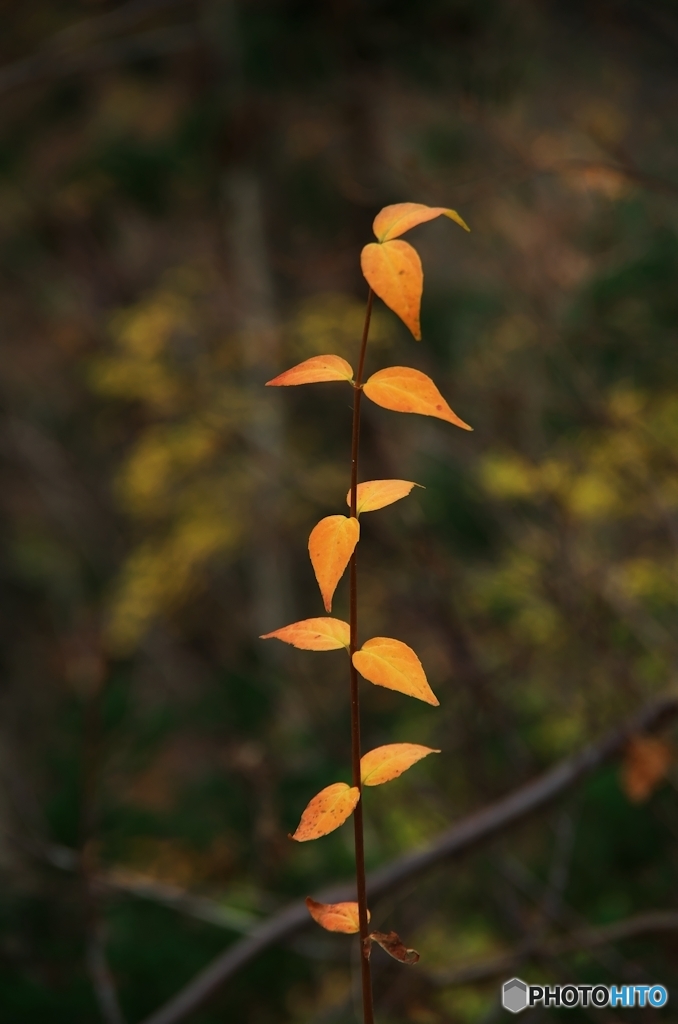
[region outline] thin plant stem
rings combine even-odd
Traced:
[[[362,802],[360,798],[354,812],[355,860],[360,932],[360,953],[364,1024],[374,1024],[374,1018],[368,936],[369,932],[367,908]],[[357,649],[358,625],[357,590],[357,545],[350,559],[349,575],[350,675],[352,761],[352,785],[362,791],[360,763],[361,755],[359,692],[358,672],[353,664],[353,655]],[[373,293],[371,288],[368,294],[365,319],[357,371],[355,376],[352,426],[350,516],[357,519],[357,493],[360,428],[360,412],[362,393],[362,381],[373,302]]]

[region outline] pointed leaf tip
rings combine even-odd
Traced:
[[[456,415],[431,379],[420,371],[409,367],[393,366],[378,371],[367,380],[363,387],[364,392],[370,400],[382,407],[393,411],[431,416],[443,420],[468,431],[473,429]]]
[[[363,248],[361,255],[361,266],[364,277],[373,290],[391,310],[397,314],[409,329],[417,341],[421,340],[420,317],[420,307],[423,288],[423,270],[418,253],[406,242],[399,240],[393,240],[380,243],[370,243]]]
[[[345,902],[334,904],[324,904],[307,897],[305,902],[311,916],[319,925],[329,931],[350,934],[358,933],[360,929],[359,922],[359,913],[358,902]],[[368,923],[371,915],[368,909],[367,913]]]
[[[335,783],[320,791],[309,803],[302,814],[299,825],[291,838],[299,842],[317,839],[333,831],[344,823],[352,813],[360,797],[360,790],[356,787],[350,787],[345,783]]]
[[[357,514],[383,508],[407,496],[413,488],[423,486],[414,482],[396,479],[368,481],[358,484],[357,491]],[[351,505],[351,490],[349,490],[346,499],[347,505]]]
[[[417,744],[407,743],[398,743],[381,746],[368,752],[361,758],[361,780],[363,785],[368,786],[381,785],[398,777],[417,762],[432,753],[440,753],[440,750]]]
[[[400,203],[383,208],[374,220],[373,229],[376,236],[381,243],[398,237],[411,228],[436,218],[442,215],[451,219],[468,232],[470,228],[456,211],[448,208],[434,207],[416,203]]]
[[[353,382],[353,370],[349,363],[341,357],[336,355],[323,355],[312,357],[300,363],[267,382],[265,386],[288,386],[331,381],[344,381]]]
[[[335,515],[324,518],[313,529],[309,537],[309,553],[326,611],[331,611],[333,595],[359,539],[360,527],[358,520],[341,515]]]
[[[261,639],[275,638],[300,649],[318,651],[325,651],[344,648],[348,650],[350,641],[350,626],[345,621],[329,617],[319,617],[299,621],[261,636]]]
[[[366,679],[374,684],[397,691],[421,700],[434,706],[438,706],[439,702],[429,685],[419,658],[409,646],[395,639],[382,637],[376,637],[366,642],[353,656],[353,663],[360,674]]]

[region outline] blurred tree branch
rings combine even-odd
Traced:
[[[678,713],[678,696],[666,696],[646,706],[627,722],[558,764],[536,779],[454,825],[424,849],[403,856],[375,871],[368,878],[368,896],[374,900],[451,858],[462,854],[547,805],[623,750],[631,736],[659,728]],[[271,945],[288,938],[311,922],[303,900],[290,905],[255,927],[248,936],[227,949],[166,1004],[146,1019],[142,1024],[176,1024],[201,1005],[227,980]],[[319,897],[324,903],[353,899],[355,895],[352,885],[342,885],[322,892]]]
[[[157,14],[167,12],[189,0],[131,0],[117,9],[106,14],[83,20],[55,34],[38,52],[0,68],[0,94],[31,83],[52,78],[59,78],[75,72],[94,70],[135,57],[173,52],[195,45],[201,40],[195,24],[175,25],[148,31],[135,36],[120,39],[107,45],[97,44],[99,40],[131,28],[140,22]]]
[[[419,977],[424,979],[434,990],[474,984],[513,975],[529,960],[547,961],[582,951],[590,951],[631,938],[655,934],[678,932],[678,911],[651,911],[630,916],[599,928],[582,927],[557,938],[548,939],[542,932],[537,936],[531,936],[511,951],[446,972],[420,972]],[[313,1020],[314,1024],[339,1018],[339,1011],[349,1006],[348,1001],[343,1001]]]
[[[507,796],[459,821],[426,848],[403,856],[372,873],[368,880],[369,896],[374,901],[452,857],[459,856],[548,805],[608,761],[622,753],[630,737],[659,729],[678,714],[678,697],[666,696],[646,706],[636,716]],[[157,902],[179,912],[232,931],[245,933],[245,937],[231,946],[170,1001],[142,1024],[173,1024],[183,1019],[212,995],[216,989],[267,948],[291,937],[311,923],[304,901],[295,902],[259,924],[252,915],[172,885],[114,868],[98,872],[91,880],[93,891],[127,894]],[[466,984],[487,979],[512,971],[532,956],[558,957],[580,949],[592,949],[641,934],[678,930],[678,912],[648,911],[596,929],[583,924],[561,937],[546,941],[542,927],[511,952],[440,975],[432,975],[430,980],[438,987]],[[77,871],[81,867],[78,852],[53,844],[40,848],[33,842],[31,852],[60,870]],[[323,891],[319,898],[330,903],[354,897],[351,885],[342,885]],[[106,963],[98,958],[90,936],[89,969]],[[555,920],[562,917],[546,908],[546,916]],[[107,968],[97,971],[105,983]],[[574,922],[572,913],[566,915],[571,928]]]
[[[86,955],[87,966],[102,1017],[107,1024],[126,1024],[120,1005],[115,984],[106,953],[105,944],[105,934],[103,924],[99,918],[95,917],[93,912],[88,928]]]
[[[108,13],[82,20],[63,30],[53,37],[51,46],[61,46],[117,33],[133,27],[141,21],[156,14],[164,12],[193,0],[129,0]]]
[[[228,906],[214,899],[192,893],[178,886],[142,874],[119,868],[100,869],[91,880],[91,886],[98,896],[115,894],[128,895],[159,904],[196,919],[237,933],[248,934],[258,923],[257,918],[248,911]],[[75,872],[80,869],[79,853],[69,847],[56,844],[45,845],[32,840],[17,843],[28,855],[61,871]]]
[[[533,942],[524,949],[520,949],[442,974],[429,976],[438,987],[468,984],[512,973],[531,957],[546,958],[558,957],[581,950],[588,950],[642,935],[678,931],[678,912],[657,910],[631,916],[599,928],[580,928],[556,939],[546,940],[541,936],[538,945]]]
[[[544,886],[522,862],[511,857],[502,859],[499,864],[499,873],[519,892],[542,911],[547,918],[551,929],[557,928],[567,934],[587,928],[589,924],[583,916],[561,900],[559,905],[547,906],[548,886]],[[625,976],[628,971],[628,965],[622,956],[615,951],[601,949],[594,957],[601,967],[620,976]],[[541,943],[530,944],[525,940],[519,947],[522,953],[530,954],[533,950],[541,948]],[[546,941],[548,929],[544,928],[541,933],[541,939]]]

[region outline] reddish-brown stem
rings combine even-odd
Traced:
[[[359,800],[354,812],[354,826],[357,894],[358,898],[360,933],[360,953],[364,1024],[374,1024],[371,977],[367,938],[369,934],[367,908],[362,800]],[[352,659],[357,647],[358,619],[357,600],[357,546],[350,560],[349,574],[350,674],[352,760],[352,783],[362,791],[360,764],[361,755],[359,689],[358,674]],[[360,410],[362,394],[362,381],[374,294],[370,288],[368,295],[365,319],[357,371],[355,376],[352,430],[350,512],[351,517],[357,518],[357,493],[360,428]]]

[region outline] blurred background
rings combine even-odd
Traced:
[[[424,263],[423,343],[417,345],[394,315],[378,302],[367,370],[397,362],[425,370],[475,433],[365,405],[362,478],[404,477],[427,488],[362,521],[361,633],[400,637],[419,653],[441,708],[364,686],[364,747],[409,740],[444,751],[366,797],[368,867],[383,866],[576,751],[675,686],[678,610],[678,8],[673,0],[133,0],[6,1],[0,45],[0,518],[0,1015],[7,1024],[139,1023],[219,953],[288,902],[352,876],[352,826],[303,847],[287,840],[311,794],[350,773],[345,657],[299,652],[256,636],[323,610],[305,547],[317,519],[343,510],[349,475],[350,393],[340,384],[264,392],[263,382],[300,359],[331,351],[355,361],[366,294],[358,263],[375,214],[386,203],[414,201],[457,208],[473,232],[437,220],[410,233]],[[499,1017],[499,982],[515,974],[536,981],[676,983],[678,805],[669,734],[638,741],[543,812],[372,906],[379,928],[396,928],[423,956],[415,969],[373,955],[379,1024],[487,1024]],[[312,928],[262,953],[186,1019],[197,1024],[348,1024],[356,1021],[354,942]],[[649,912],[675,910],[673,930],[640,927]],[[347,616],[346,582],[338,590],[334,614]],[[623,1010],[632,1021],[658,1012]]]

